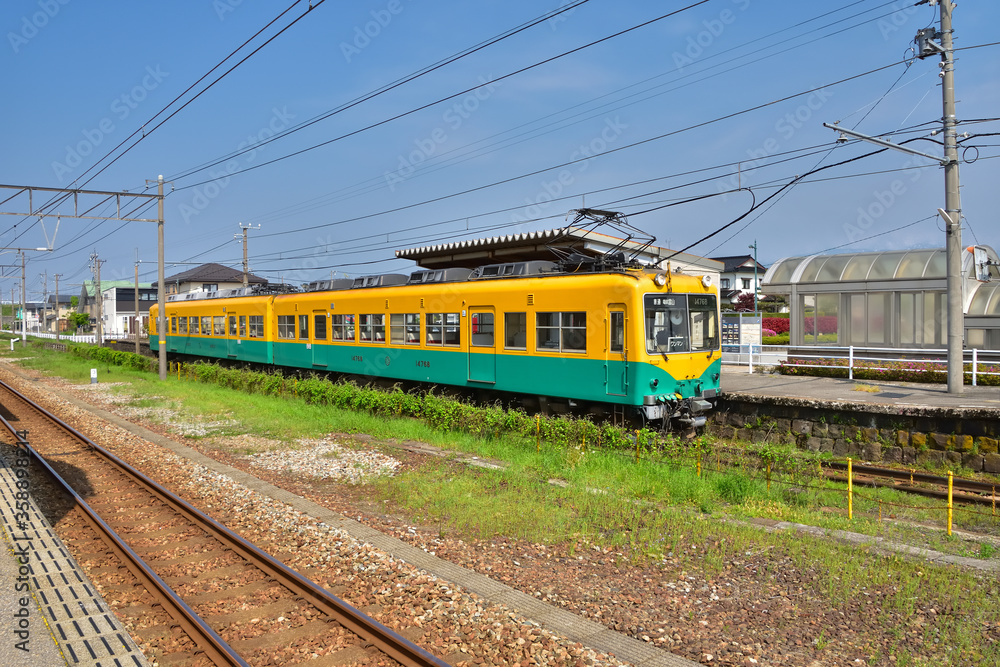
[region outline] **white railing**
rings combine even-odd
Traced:
[[[815,368],[828,369],[837,368],[846,370],[849,379],[854,379],[854,373],[856,369],[889,371],[919,374],[927,371],[927,364],[940,364],[940,372],[947,372],[947,350],[943,349],[816,346],[789,346],[743,345],[737,351],[723,352],[722,363],[748,366],[748,372],[754,372],[754,367],[781,365],[786,368]],[[964,373],[971,373],[971,385],[977,387],[979,375],[1000,375],[1000,350],[965,349],[963,353]],[[912,368],[894,366],[890,368],[889,363],[913,364]],[[787,361],[791,350],[794,362]]]
[[[87,334],[75,335],[59,334],[59,343],[63,341],[85,343],[95,343],[97,337],[93,334]],[[39,338],[55,340],[57,334],[45,332],[32,332],[28,331],[28,337],[33,338]],[[20,335],[21,331],[15,331],[14,335]]]

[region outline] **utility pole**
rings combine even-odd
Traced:
[[[56,308],[55,327],[56,341],[60,341],[60,316],[59,289],[59,279],[62,274],[54,274],[55,282],[55,304]]]
[[[97,306],[97,325],[95,342],[100,347],[103,343],[103,297],[101,289],[100,267],[102,262],[96,253],[91,255],[95,277],[95,295]]]
[[[156,324],[158,340],[158,367],[160,380],[166,380],[167,372],[166,339],[166,325],[167,321],[166,312],[164,260],[164,206],[163,189],[164,181],[163,176],[159,175],[157,181],[158,215],[157,219],[158,241],[158,288],[157,299],[158,307]]]
[[[253,228],[250,224],[244,227],[242,223],[239,224],[242,231],[243,263],[243,287],[247,288],[249,284],[248,278],[249,274],[248,253],[248,230],[253,229],[260,230],[260,224]],[[239,235],[234,235],[235,240],[240,240],[241,236]]]
[[[22,316],[22,349],[26,346],[27,331],[26,320],[27,315],[26,310],[26,292],[25,269],[25,252],[20,250],[21,258],[21,294]]]
[[[140,344],[139,340],[140,334],[140,326],[139,297],[139,276],[138,274],[139,262],[138,258],[135,263],[134,311],[135,313],[133,324],[134,328],[135,344],[135,353],[140,355]]]
[[[42,321],[38,331],[47,331],[47,313],[48,309],[47,304],[47,270],[40,275],[43,279],[43,302]]]
[[[758,266],[757,257],[757,242],[755,238],[754,244],[747,247],[753,249],[754,253],[753,257],[755,266],[754,267],[754,312],[756,316],[758,309],[758,287],[757,264]]]
[[[940,16],[940,32],[931,27],[919,30],[915,38],[917,59],[940,54],[940,71],[943,107],[942,123],[944,154],[941,158],[824,122],[824,127],[892,149],[921,156],[939,162],[945,169],[945,208],[936,209],[945,222],[946,234],[947,374],[948,394],[964,394],[964,277],[962,273],[961,208],[957,143],[957,124],[955,102],[952,12],[956,4],[953,0],[921,0],[915,4],[939,4]],[[837,141],[847,141],[843,136]]]
[[[952,0],[940,0],[941,31],[941,60],[940,64],[942,81],[944,152],[945,162],[945,209],[942,215],[946,223],[948,339],[948,392],[954,394],[962,394],[964,390],[964,289],[961,265],[961,205],[959,183],[954,77],[952,13],[955,4]]]

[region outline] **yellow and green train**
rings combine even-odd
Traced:
[[[557,409],[583,409],[688,426],[702,425],[719,392],[721,361],[718,293],[710,278],[639,267],[600,272],[561,272],[552,263],[535,261],[464,269],[425,270],[406,276],[395,274],[321,283],[308,291],[279,294],[245,294],[243,290],[175,295],[166,303],[166,348],[169,355],[194,356],[399,381],[459,387],[491,395],[496,391]],[[151,348],[158,350],[157,306],[150,309]]]

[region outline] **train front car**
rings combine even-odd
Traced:
[[[646,270],[637,282],[634,307],[642,313],[642,327],[633,327],[632,345],[636,353],[629,355],[636,361],[633,376],[634,388],[633,401],[641,396],[640,409],[645,419],[669,423],[680,428],[696,428],[703,425],[719,394],[721,371],[721,346],[718,292],[710,276],[694,276],[667,271],[655,272]]]

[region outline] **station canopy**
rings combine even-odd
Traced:
[[[411,260],[423,268],[432,269],[455,267],[474,268],[489,264],[554,259],[553,249],[566,252],[573,251],[587,256],[596,257],[615,249],[621,250],[644,264],[655,264],[668,258],[673,267],[693,272],[712,273],[716,278],[723,267],[723,263],[688,253],[679,253],[647,243],[641,243],[616,237],[580,227],[570,226],[561,228],[466,240],[395,251],[396,258]]]

